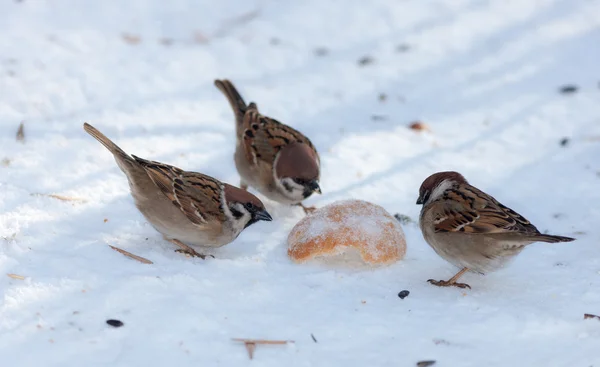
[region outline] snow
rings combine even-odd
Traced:
[[[189,0],[75,1],[23,0],[0,3],[0,288],[0,353],[6,366],[341,366],[415,366],[418,361],[435,359],[440,366],[600,366],[600,321],[583,319],[583,313],[600,314],[600,208],[600,73],[600,2],[592,0],[531,0],[347,1]],[[450,278],[456,270],[427,247],[416,224],[404,225],[408,248],[404,261],[376,270],[345,270],[310,264],[293,264],[287,257],[286,234],[304,216],[302,210],[265,202],[275,221],[253,224],[234,243],[213,251],[214,259],[189,259],[176,252],[135,210],[125,178],[108,152],[81,129],[84,121],[92,123],[129,153],[208,174],[236,185],[239,179],[233,165],[233,115],[225,99],[212,84],[215,78],[232,78],[246,98],[257,102],[262,111],[306,133],[321,152],[323,194],[306,202],[318,206],[348,198],[364,199],[417,220],[419,208],[415,203],[421,181],[435,171],[454,170],[536,224],[540,230],[578,238],[574,243],[532,244],[506,269],[484,276],[468,273],[463,279],[473,290],[436,288],[425,280]],[[286,346],[258,346],[252,362],[234,337],[295,340]],[[108,248],[109,243],[155,262],[144,265]],[[407,126],[418,119],[429,125],[432,133],[411,131]],[[25,142],[14,140],[20,122],[25,126]],[[558,89],[571,83],[579,88],[575,93],[561,94]],[[108,318],[124,321],[123,328],[107,326]],[[411,292],[404,300],[396,295],[403,289]],[[3,276],[8,273],[24,276],[24,280]]]

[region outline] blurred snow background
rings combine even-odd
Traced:
[[[600,313],[600,47],[600,3],[596,0],[296,1],[150,1],[8,0],[0,6],[0,352],[5,366],[164,366],[415,366],[419,360],[436,360],[438,366],[600,366],[600,322],[583,319],[583,313]],[[419,207],[415,205],[419,184],[431,173],[442,170],[459,170],[474,184],[530,219],[540,230],[579,238],[571,244],[532,244],[509,268],[486,276],[466,275],[474,290],[440,289],[425,283],[428,278],[444,279],[456,272],[426,245],[416,224],[405,225],[409,250],[404,261],[383,269],[357,271],[291,264],[286,255],[286,234],[303,215],[300,209],[265,203],[277,220],[252,226],[233,243],[214,252],[216,258],[205,261],[183,257],[144,221],[133,205],[125,178],[108,152],[81,129],[84,121],[92,123],[128,152],[238,183],[232,157],[234,146],[233,115],[225,99],[212,84],[215,78],[232,78],[246,99],[256,101],[263,112],[306,132],[322,154],[324,194],[308,201],[318,206],[343,198],[361,198],[417,220]],[[237,337],[295,340],[287,346],[259,346],[251,362],[243,346],[230,340]],[[109,243],[154,261],[153,265],[140,264],[108,248]],[[407,128],[414,121],[423,121],[432,131],[423,133]],[[24,141],[14,139],[20,122],[24,124]],[[125,323],[114,329],[104,322],[112,317]],[[404,300],[396,295],[403,289],[411,292]]]

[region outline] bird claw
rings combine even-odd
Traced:
[[[448,287],[452,286],[464,289],[466,288],[471,289],[470,285],[463,283],[451,282],[443,280],[439,280],[429,279],[428,282],[436,286],[441,287]]]
[[[176,239],[166,239],[179,247],[180,248],[173,251],[177,252],[182,253],[186,255],[188,257],[198,257],[204,260],[207,256],[207,255],[204,255],[197,252],[192,248],[191,247]],[[208,256],[214,258],[213,254]]]
[[[314,212],[317,208],[313,206],[314,207],[303,207],[305,214],[310,214]]]
[[[296,205],[300,206],[303,209],[306,215],[310,214],[317,210],[317,208],[315,206],[307,207],[300,203]]]
[[[204,255],[199,253],[192,249],[176,249],[175,252],[182,253],[189,257],[198,257],[204,260],[207,256],[209,257],[216,258],[212,255]]]

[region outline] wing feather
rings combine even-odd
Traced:
[[[152,181],[171,202],[180,209],[191,222],[200,226],[215,222],[220,223],[224,221],[224,214],[221,208],[221,195],[223,188],[222,183],[212,177],[198,173],[184,171],[176,167],[154,161],[150,161],[133,156],[136,161],[142,166]]]
[[[251,104],[246,112],[244,117],[241,142],[244,144],[244,149],[249,163],[256,165],[260,160],[272,165],[278,152],[284,147],[289,144],[297,142],[307,144],[311,149],[316,150],[312,142],[301,133],[294,129],[274,119],[261,115],[256,108],[256,105]]]
[[[435,232],[461,232],[473,234],[505,234],[509,233],[522,234],[539,234],[537,228],[521,215],[500,203],[491,196],[468,184],[463,184],[458,187],[449,189],[438,200],[442,205],[436,205],[437,209],[434,218]]]

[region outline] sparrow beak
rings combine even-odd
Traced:
[[[419,205],[423,205],[429,199],[430,193],[429,191],[424,191],[426,192],[421,192],[417,200],[416,204]]]
[[[317,180],[313,180],[308,183],[308,188],[312,191],[310,192],[315,192],[319,194],[322,194],[322,192]]]
[[[272,218],[270,214],[265,210],[259,210],[254,213],[254,218],[257,220],[268,221],[272,221]]]

